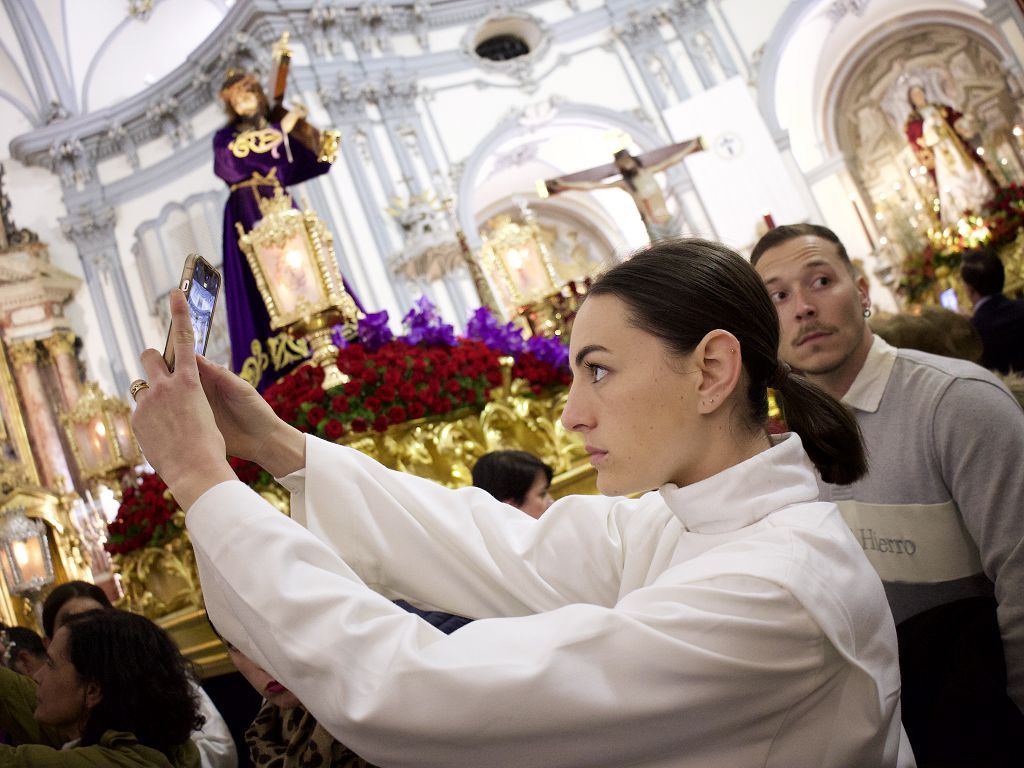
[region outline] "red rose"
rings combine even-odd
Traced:
[[[419,402],[414,402],[409,404],[408,411],[408,415],[410,419],[417,419],[423,417],[426,412],[425,406]]]
[[[401,381],[403,374],[402,370],[393,367],[387,370],[384,375],[384,381],[388,384],[393,385],[397,384]]]
[[[402,399],[408,401],[415,397],[416,393],[416,388],[414,384],[410,382],[404,382],[398,385],[398,393]]]
[[[446,382],[445,387],[450,394],[456,394],[460,391],[461,387],[458,381],[453,379],[450,379]]]
[[[387,417],[383,415],[378,415],[375,419],[373,423],[373,429],[378,432],[384,432],[388,427],[389,423]]]
[[[375,367],[368,367],[362,372],[361,377],[364,382],[371,384],[376,382],[379,377]]]
[[[369,424],[365,418],[359,417],[353,419],[350,425],[353,432],[361,433],[366,432],[369,428]]]
[[[327,421],[324,430],[327,437],[332,440],[336,440],[345,434],[345,427],[340,420],[332,418]]]
[[[388,409],[387,416],[392,423],[400,423],[406,421],[407,417],[406,411],[403,407],[395,405]]]
[[[384,384],[378,388],[376,395],[384,402],[388,402],[394,400],[397,395],[397,390],[392,384]]]
[[[341,395],[337,395],[331,398],[331,410],[336,413],[348,413],[351,407],[347,398]]]
[[[374,413],[379,413],[382,403],[379,397],[374,396],[370,396],[364,399],[364,404],[367,409]]]
[[[353,379],[344,385],[345,394],[351,397],[357,396],[361,393],[363,386],[363,382],[359,379]]]
[[[309,409],[307,413],[307,419],[309,424],[314,427],[320,424],[320,422],[327,418],[327,412],[323,407],[316,405]]]

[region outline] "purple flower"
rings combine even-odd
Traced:
[[[388,325],[389,318],[387,311],[384,310],[376,313],[370,313],[358,320],[358,338],[368,352],[375,352],[393,339],[393,335]]]
[[[434,304],[426,296],[422,296],[414,302],[413,307],[402,320],[407,332],[401,339],[413,345],[438,346],[455,346],[457,342],[451,325],[444,323]]]
[[[526,351],[530,352],[539,360],[547,363],[558,369],[569,370],[568,347],[562,341],[560,337],[548,337],[534,336],[526,341]]]
[[[466,331],[467,338],[479,340],[488,347],[501,353],[515,356],[521,353],[525,348],[525,343],[520,329],[512,322],[502,325],[498,321],[489,308],[481,307],[473,312],[467,324]]]

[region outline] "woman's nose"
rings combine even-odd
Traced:
[[[576,381],[570,387],[565,406],[561,415],[561,422],[564,428],[570,431],[579,432],[585,431],[590,425],[585,417],[585,412],[583,398],[577,386]]]

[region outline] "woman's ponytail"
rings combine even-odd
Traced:
[[[787,363],[781,363],[769,384],[774,389],[788,427],[800,437],[806,452],[825,482],[836,484],[850,484],[867,473],[867,459],[859,426],[853,414],[848,408],[802,376],[792,374]]]

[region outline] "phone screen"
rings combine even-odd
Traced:
[[[191,320],[195,338],[195,354],[205,354],[216,296],[215,290],[211,292],[210,287],[198,279],[194,280],[187,296],[187,301],[189,308]],[[197,267],[197,278],[200,267]]]
[[[213,314],[215,310],[221,279],[220,273],[200,257],[192,254],[186,262],[181,284],[181,288],[185,292],[194,336],[194,347],[196,354],[205,354],[210,333]],[[169,332],[164,357],[169,370],[174,371],[174,351]]]

